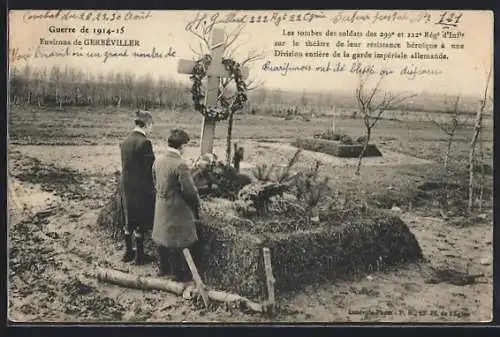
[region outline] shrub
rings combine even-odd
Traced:
[[[333,131],[335,130],[329,129],[325,131],[324,132],[315,134],[314,137],[317,138],[322,139],[335,141],[339,141],[342,135]]]
[[[361,136],[357,138],[356,141],[356,142],[360,144],[364,144],[366,141],[366,136]]]
[[[312,169],[299,173],[294,181],[293,189],[298,200],[303,202],[305,207],[305,213],[308,221],[312,215],[313,210],[319,203],[323,199],[332,192],[331,191],[328,185],[329,178],[319,179],[319,174],[320,162],[316,161],[315,165]]]

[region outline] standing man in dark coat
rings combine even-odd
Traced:
[[[138,110],[136,114],[135,125],[134,129],[120,145],[121,152],[122,172],[121,180],[122,188],[122,199],[126,222],[125,229],[125,253],[122,260],[125,262],[129,262],[135,259],[135,264],[140,265],[144,263],[144,233],[152,227],[154,212],[154,190],[152,172],[152,168],[155,158],[151,142],[146,136],[151,130],[153,122],[151,114],[147,111]],[[132,233],[135,233],[136,252],[134,257],[132,246]]]
[[[154,243],[158,245],[159,257],[159,276],[170,274],[175,279],[182,282],[190,281],[187,265],[181,249],[192,247],[197,258],[199,248],[194,244],[198,241],[197,224],[199,224],[200,198],[189,169],[182,157],[183,148],[189,141],[189,136],[183,130],[173,129],[168,139],[167,153],[154,163],[153,171],[156,193],[155,213],[152,237]]]

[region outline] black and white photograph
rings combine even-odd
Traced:
[[[491,322],[493,308],[493,11],[463,10],[80,10],[47,9],[43,10],[11,10],[8,17],[7,196],[8,318],[10,322],[91,323],[330,323],[369,322],[412,323]]]

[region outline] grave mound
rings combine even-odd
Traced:
[[[225,219],[218,217],[206,216],[202,230],[203,252],[200,267],[203,276],[207,283],[217,288],[225,289],[255,298],[262,297],[267,294],[262,252],[263,246],[271,249],[273,273],[276,279],[275,288],[277,293],[293,291],[310,284],[373,271],[385,266],[414,261],[422,258],[422,252],[416,239],[402,220],[394,216],[382,213],[374,213],[364,216],[348,213],[326,217],[314,226],[300,219],[254,219],[250,221],[241,218]]]
[[[263,247],[270,248],[274,275],[276,279],[275,290],[279,293],[297,290],[306,285],[327,280],[331,280],[354,274],[370,272],[389,265],[415,261],[422,258],[422,251],[416,239],[407,226],[400,218],[379,210],[372,210],[367,214],[343,211],[331,211],[320,213],[319,222],[306,221],[303,217],[278,215],[257,215],[247,218],[238,217],[236,202],[218,198],[203,201],[203,216],[201,228],[201,258],[198,262],[198,269],[205,283],[216,289],[233,292],[256,299],[267,298],[266,282],[262,252]],[[98,225],[113,233],[114,239],[121,239],[124,220],[119,197],[115,193],[102,210],[97,221]],[[150,242],[146,246],[153,247]]]
[[[339,141],[310,137],[312,138],[299,138],[292,142],[291,145],[300,149],[328,154],[336,157],[347,158],[357,158],[361,153],[363,148],[363,144],[358,142],[342,143],[339,139]],[[365,152],[364,157],[380,157],[382,154],[375,144],[369,144]]]

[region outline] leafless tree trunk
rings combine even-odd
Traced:
[[[430,120],[436,125],[447,135],[446,148],[444,156],[444,162],[443,166],[444,176],[442,196],[442,200],[440,202],[440,206],[444,211],[448,210],[448,185],[446,179],[448,175],[449,168],[449,164],[454,137],[457,129],[459,125],[468,123],[466,119],[463,123],[459,121],[459,107],[460,95],[456,95],[452,100],[451,104],[451,108],[444,109],[447,115],[441,120],[437,120],[429,115]],[[447,105],[447,100],[445,97],[445,105]]]
[[[392,108],[410,98],[415,96],[415,94],[394,94],[386,92],[383,93],[383,97],[379,99],[377,96],[381,93],[380,86],[386,75],[380,75],[377,82],[373,88],[369,89],[365,88],[371,75],[366,75],[364,76],[360,76],[360,82],[359,86],[356,90],[356,100],[361,113],[365,129],[363,148],[359,156],[357,165],[355,175],[359,176],[363,158],[371,138],[373,128],[381,118],[385,111]]]
[[[56,101],[59,106],[59,110],[62,110],[63,101],[61,92],[60,91],[58,87],[56,87]]]
[[[469,157],[469,187],[468,214],[470,215],[472,214],[475,195],[474,191],[475,185],[474,179],[477,159],[476,156],[476,148],[479,137],[482,131],[483,125],[483,115],[487,100],[490,81],[492,73],[492,66],[491,64],[488,73],[483,97],[476,115],[476,120],[473,134],[472,139],[470,144]]]
[[[479,144],[479,154],[480,170],[479,174],[480,174],[479,184],[478,201],[478,208],[479,212],[482,212],[484,195],[485,173],[485,169],[484,165],[485,165],[484,157],[483,140],[483,132],[481,131],[478,138]]]
[[[362,159],[368,147],[369,142],[371,138],[371,136],[372,126],[365,124],[365,136],[363,144],[363,147],[360,156],[358,157],[358,161],[355,174],[359,177],[360,173],[362,163]]]
[[[226,139],[226,165],[231,165],[231,157],[232,133],[233,127],[234,113],[231,112],[228,119],[228,123]]]
[[[229,113],[228,122],[226,140],[226,161],[227,165],[231,165],[231,158],[232,152],[231,154],[232,144],[232,136],[234,121],[234,116],[236,112],[237,111],[232,109],[232,105],[231,103],[230,115]],[[261,86],[262,82],[254,84],[255,80],[247,82],[247,91],[250,91],[255,89]],[[226,87],[228,83],[225,83]]]

